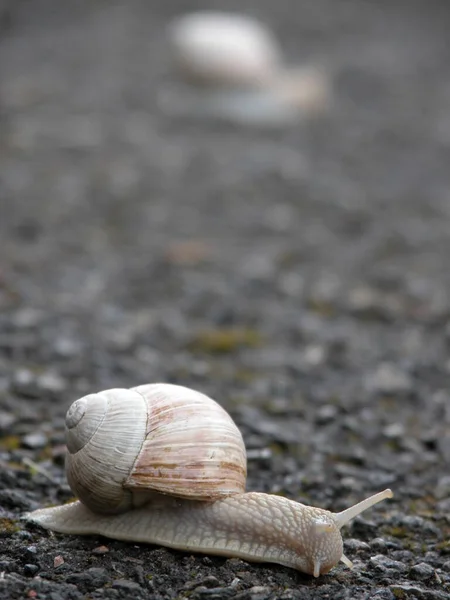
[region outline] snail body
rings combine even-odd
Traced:
[[[40,509],[26,517],[45,528],[64,533],[101,535],[115,539],[156,544],[180,550],[239,557],[251,561],[278,563],[317,576],[326,573],[340,561],[350,567],[351,563],[344,555],[340,529],[353,518],[374,504],[393,495],[390,490],[383,491],[340,513],[307,506],[280,496],[256,492],[245,492],[246,456],[242,436],[229,415],[213,399],[188,388],[166,384],[151,384],[128,390],[109,390],[81,398],[70,407],[66,417],[67,455],[66,469],[69,483],[80,500],[64,506]]]

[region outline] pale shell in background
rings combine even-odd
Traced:
[[[161,110],[171,117],[210,119],[227,122],[241,126],[274,127],[289,125],[304,117],[316,116],[325,112],[331,100],[331,87],[329,77],[325,69],[312,65],[288,67],[284,63],[281,49],[271,31],[261,23],[248,16],[211,11],[195,13],[180,17],[171,24],[168,35],[173,69],[178,76],[179,82],[160,90],[158,100]]]
[[[181,77],[193,83],[216,87],[252,87],[262,85],[273,77],[281,62],[281,51],[272,33],[261,23],[244,15],[205,11],[191,14],[178,18],[169,26],[168,33],[169,43],[174,67]]]

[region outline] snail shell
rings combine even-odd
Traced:
[[[168,494],[175,497],[208,501],[216,500],[244,491],[246,478],[246,453],[242,435],[227,412],[217,403],[206,395],[182,386],[167,384],[150,384],[128,389],[112,389],[83,397],[72,404],[66,416],[67,455],[66,470],[70,488],[91,511],[110,514],[123,512],[146,503],[157,493]]]
[[[190,82],[207,86],[252,87],[260,85],[271,79],[281,63],[281,51],[271,32],[261,23],[244,15],[205,11],[187,15],[179,18],[169,27],[168,34],[173,63],[180,75]]]

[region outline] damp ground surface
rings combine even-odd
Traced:
[[[319,599],[442,600],[450,597],[450,167],[450,49],[448,42],[449,5],[444,1],[399,1],[227,2],[268,22],[282,41],[289,62],[324,65],[332,80],[333,98],[327,114],[276,131],[166,115],[158,97],[168,78],[164,29],[174,16],[212,3],[188,2],[18,0],[1,4],[0,85],[0,597],[63,600],[135,598],[211,600]],[[396,495],[366,513],[344,531],[345,553],[355,564],[351,572],[342,564],[317,580],[293,570],[92,537],[53,535],[20,519],[27,511],[72,499],[64,474],[64,415],[72,400],[93,391],[159,381],[180,383],[208,393],[228,410],[242,431],[249,452],[247,489],[277,493],[308,504],[338,511],[388,486]]]

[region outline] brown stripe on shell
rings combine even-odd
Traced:
[[[154,384],[136,389],[146,397],[149,408],[149,415],[147,433],[140,453],[124,486],[135,489],[150,489],[178,497],[202,500],[213,500],[245,491],[246,461],[245,447],[240,433],[233,421],[223,408],[207,396],[179,386],[171,386],[171,393],[167,394],[167,387]]]

